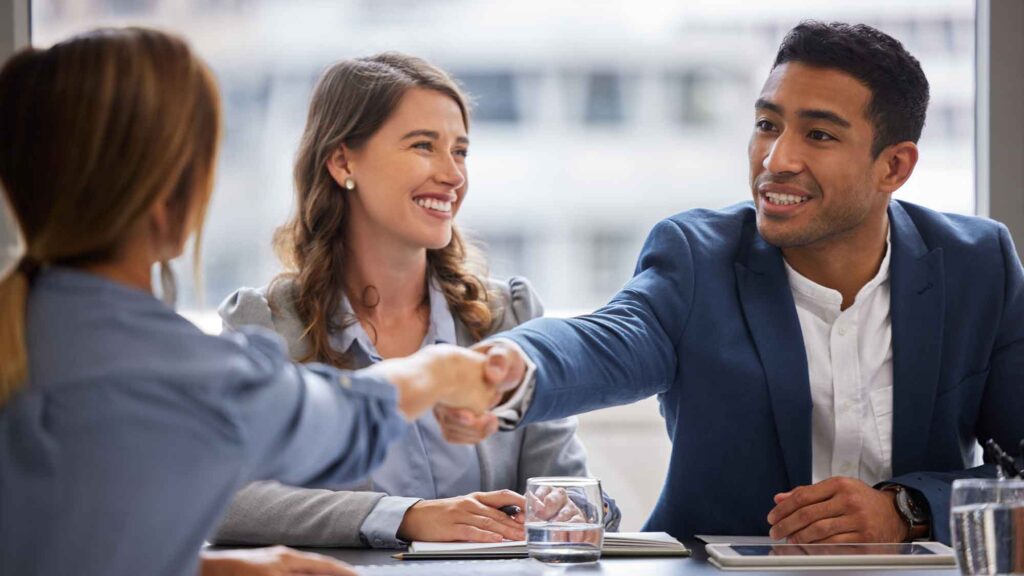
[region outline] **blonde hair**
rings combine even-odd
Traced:
[[[181,39],[158,31],[136,28],[98,30],[74,37],[45,50],[26,48],[11,58],[0,72],[0,179],[24,238],[27,253],[19,269],[0,282],[0,406],[27,379],[27,352],[25,340],[25,307],[35,268],[49,264],[78,265],[108,260],[115,255],[127,231],[158,201],[167,201],[180,235],[197,230],[195,249],[198,257],[202,222],[212,189],[215,158],[219,140],[220,103],[213,75]]]
[[[346,207],[349,192],[335,182],[326,167],[327,160],[342,144],[358,149],[386,122],[407,90],[414,87],[429,89],[450,97],[459,107],[467,130],[470,124],[466,99],[454,81],[443,71],[419,58],[397,53],[384,53],[369,57],[340,61],[325,71],[315,87],[294,167],[297,208],[293,217],[276,231],[274,242],[277,253],[288,271],[274,280],[293,279],[297,285],[295,307],[304,325],[309,351],[303,361],[313,360],[341,367],[351,367],[351,359],[331,346],[330,334],[342,325],[337,318],[342,300],[344,260],[343,232],[348,214]],[[429,274],[436,279],[453,313],[477,340],[481,338],[492,322],[487,288],[477,273],[483,274],[483,258],[471,245],[467,244],[453,223],[451,243],[444,248],[427,252]]]

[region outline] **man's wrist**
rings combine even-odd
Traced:
[[[886,484],[878,488],[884,492],[890,493],[895,511],[901,519],[905,529],[904,542],[929,538],[931,533],[931,515],[927,502],[919,492],[898,484]]]

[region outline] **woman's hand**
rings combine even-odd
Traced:
[[[512,518],[497,508],[508,505],[516,505],[523,509],[525,505],[524,497],[508,489],[492,492],[479,492],[459,497],[445,499],[420,501],[408,509],[398,531],[398,538],[407,541],[429,541],[444,542],[457,541],[489,543],[505,540],[525,540],[523,525],[525,515],[521,513]]]
[[[323,555],[299,552],[283,546],[276,547],[241,549],[201,552],[200,576],[287,576],[303,574],[312,574],[332,576],[356,576],[357,574],[350,566]]]

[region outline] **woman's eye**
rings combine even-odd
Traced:
[[[469,154],[468,149],[458,149],[454,151],[454,155],[460,156],[464,158],[468,157]]]
[[[829,134],[825,132],[818,130],[813,130],[809,133],[809,137],[813,140],[820,141],[831,141],[836,139]]]
[[[756,121],[755,126],[758,130],[763,131],[771,131],[774,129],[774,125],[770,121],[763,119]]]
[[[417,142],[412,145],[413,148],[418,149],[429,151],[433,150],[433,143],[424,141],[426,142]]]

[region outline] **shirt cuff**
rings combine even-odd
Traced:
[[[386,496],[381,498],[360,527],[360,536],[367,545],[373,548],[401,548],[408,544],[397,538],[397,532],[408,509],[422,499],[415,498]]]
[[[509,400],[491,410],[498,419],[501,430],[513,430],[520,422],[528,409],[534,395],[536,376],[536,365],[515,341],[503,338],[497,338],[489,341],[495,343],[502,343],[517,351],[524,360],[526,368],[523,378],[509,399]]]

